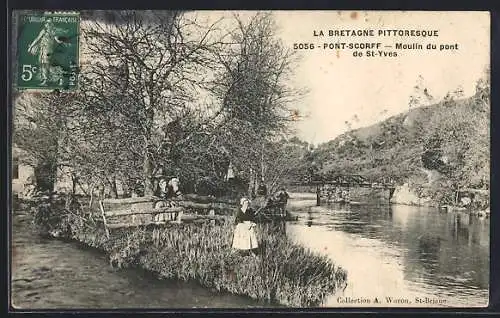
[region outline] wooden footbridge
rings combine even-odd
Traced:
[[[319,206],[322,198],[326,198],[328,202],[337,202],[346,203],[350,202],[349,193],[351,188],[367,188],[385,190],[389,191],[389,200],[395,189],[395,183],[392,178],[388,177],[376,180],[370,180],[360,175],[317,175],[304,182],[297,185],[316,186],[317,204]]]

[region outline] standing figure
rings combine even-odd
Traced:
[[[263,180],[262,179],[258,186],[257,192],[257,196],[267,196],[268,193],[266,184],[265,184]]]
[[[283,187],[281,187],[279,191],[275,194],[275,196],[277,203],[278,210],[281,217],[285,217],[286,215],[286,208],[288,201],[288,200],[290,197],[285,188]]]
[[[236,227],[234,233],[233,242],[232,247],[236,250],[242,252],[245,254],[253,253],[251,254],[256,255],[256,251],[258,247],[258,244],[256,232],[256,224],[252,221],[254,221],[254,211],[250,207],[250,200],[246,198],[242,198],[240,201],[240,207],[237,212],[235,221]]]
[[[267,187],[262,179],[258,186],[255,198],[253,200],[251,207],[258,211],[272,207],[272,198],[267,196],[268,192]]]
[[[57,66],[52,66],[53,54],[54,56],[56,46],[64,44],[59,34],[65,32],[63,29],[55,27],[52,19],[48,18],[45,22],[44,26],[36,38],[31,43],[28,48],[28,52],[33,55],[38,55],[41,85],[47,85],[47,81],[62,81],[62,68]]]

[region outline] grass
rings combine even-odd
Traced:
[[[320,305],[327,296],[344,287],[347,279],[347,272],[336,265],[328,258],[318,255],[303,247],[292,243],[283,235],[277,234],[271,223],[258,225],[258,235],[260,246],[259,256],[244,256],[234,252],[231,248],[234,226],[232,218],[220,226],[208,223],[194,224],[174,224],[158,227],[123,229],[112,230],[110,239],[107,238],[100,222],[93,222],[77,213],[62,212],[53,205],[50,209],[37,209],[35,220],[44,229],[60,229],[63,238],[75,240],[104,251],[109,255],[111,265],[119,267],[139,267],[154,273],[161,279],[176,279],[184,281],[194,281],[212,290],[247,296],[265,302],[295,307],[310,307]],[[48,227],[48,222],[55,222]]]

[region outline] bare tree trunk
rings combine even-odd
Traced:
[[[77,178],[75,174],[73,172],[71,176],[72,182],[72,194],[75,195],[76,193]]]
[[[153,184],[152,180],[153,168],[153,164],[148,152],[147,150],[144,156],[143,170],[144,180],[144,196],[148,196],[153,194]]]
[[[152,177],[153,177],[154,168],[151,156],[151,135],[153,127],[154,121],[154,111],[151,105],[152,101],[150,96],[146,91],[146,95],[144,96],[144,100],[146,119],[145,126],[146,124],[146,132],[144,140],[145,144],[145,149],[143,165],[144,189],[144,195],[147,196],[153,195],[154,190]]]
[[[116,177],[113,175],[110,183],[111,191],[111,193],[115,199],[118,199],[118,194],[116,181]]]
[[[48,159],[55,162],[42,162],[35,167],[34,174],[36,182],[36,188],[41,191],[53,192],[56,183],[57,177],[57,166],[54,159]]]
[[[126,198],[130,197],[130,189],[126,179],[124,178],[121,179],[121,180],[123,195],[124,198]]]
[[[250,168],[250,175],[248,189],[248,195],[249,197],[253,197],[253,195],[255,192],[255,174],[253,168]]]
[[[111,181],[106,175],[106,179],[108,186],[109,184],[110,189],[109,190],[109,195],[116,199],[117,198],[118,198],[116,183],[116,179],[114,175],[112,175],[111,177]]]
[[[90,195],[89,205],[89,209],[93,208],[92,207],[94,196],[94,186],[91,186]]]
[[[265,145],[263,142],[261,152],[261,181],[265,181],[264,174],[265,176],[265,168],[264,155]]]
[[[103,200],[105,197],[105,185],[103,181],[101,180],[99,180],[98,189],[98,200]]]

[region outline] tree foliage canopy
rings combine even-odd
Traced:
[[[290,113],[289,104],[301,93],[289,85],[288,78],[293,69],[294,57],[275,36],[275,25],[271,14],[258,13],[248,18],[233,16],[229,22],[230,28],[220,28],[220,21],[200,23],[195,15],[175,11],[153,12],[119,11],[108,17],[85,19],[82,23],[82,64],[79,75],[80,89],[78,93],[66,93],[43,95],[31,101],[19,100],[16,106],[19,122],[36,121],[36,130],[27,125],[16,127],[15,146],[27,150],[34,159],[29,164],[36,165],[50,160],[54,167],[69,167],[73,176],[83,182],[94,185],[104,183],[116,188],[116,181],[132,188],[139,180],[147,194],[153,191],[155,175],[161,170],[168,175],[175,175],[188,182],[207,177],[223,181],[230,161],[243,179],[263,179],[275,169],[271,156],[279,156],[279,142],[289,134]],[[269,175],[269,182],[277,182],[275,175]],[[275,165],[292,166],[287,161]]]

